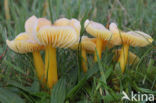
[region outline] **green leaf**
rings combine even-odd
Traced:
[[[63,79],[61,79],[57,82],[56,86],[55,84],[51,92],[51,103],[64,103],[66,94],[66,89],[65,80]]]
[[[0,102],[3,103],[25,103],[23,99],[15,93],[4,88],[0,88]]]
[[[33,94],[33,92],[29,89],[24,86],[18,82],[11,80],[9,82],[8,80],[8,85],[10,85],[20,89],[31,94]]]

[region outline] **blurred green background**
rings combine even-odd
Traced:
[[[112,50],[121,47],[116,47],[112,49],[104,51],[103,54],[102,60],[97,63],[93,63],[93,55],[88,55],[89,71],[85,74],[81,71],[80,58],[79,52],[68,49],[57,49],[58,72],[59,76],[59,80],[58,82],[51,91],[44,89],[40,88],[39,82],[36,77],[32,60],[32,54],[18,54],[9,49],[6,44],[6,39],[13,40],[15,36],[24,31],[24,24],[27,18],[35,14],[38,17],[45,17],[53,21],[57,19],[62,17],[71,18],[75,18],[81,21],[82,28],[81,35],[88,35],[84,29],[83,24],[86,19],[90,19],[94,21],[99,22],[107,26],[111,22],[116,22],[121,30],[127,31],[130,30],[139,30],[151,35],[155,41],[156,37],[156,1],[154,0],[0,0],[0,103],[65,103],[107,103],[111,102],[114,103],[127,102],[121,100],[123,89],[130,96],[131,91],[143,93],[151,93],[156,95],[156,43],[154,40],[153,44],[143,48],[137,47],[131,47],[130,50],[141,58],[141,59],[137,65],[131,66],[128,65],[124,74],[121,74],[119,64],[112,62],[112,57],[113,55]],[[44,58],[44,51],[41,51],[42,54]]]

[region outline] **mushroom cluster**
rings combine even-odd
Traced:
[[[84,26],[86,30],[93,38],[90,38],[86,36],[82,36],[82,38],[80,38],[80,34],[81,28],[80,22],[76,19],[72,18],[73,19],[61,18],[57,20],[53,24],[48,20],[44,18],[38,18],[35,16],[31,16],[25,23],[25,32],[18,34],[15,39],[10,41],[6,39],[6,42],[9,48],[16,52],[21,54],[31,52],[33,55],[33,60],[36,72],[38,78],[41,82],[42,86],[47,86],[48,88],[52,88],[54,84],[58,81],[57,67],[56,50],[58,48],[69,48],[73,50],[78,50],[79,46],[80,46],[81,51],[82,63],[82,68],[84,72],[87,72],[88,68],[87,61],[87,53],[94,53],[94,61],[97,62],[98,58],[101,59],[102,57],[102,51],[104,51],[106,47],[111,48],[117,45],[121,45],[124,46],[120,49],[114,50],[114,54],[115,54],[113,58],[114,61],[118,61],[120,63],[121,71],[124,72],[127,63],[128,57],[130,61],[129,64],[131,65],[135,62],[135,63],[139,61],[139,57],[137,57],[134,53],[130,52],[128,52],[129,50],[129,46],[136,46],[143,47],[147,45],[152,43],[153,40],[152,37],[145,33],[140,31],[134,31],[124,32],[118,29],[117,25],[115,23],[111,23],[108,30],[105,26],[99,23],[93,21],[87,20],[85,21]],[[40,53],[41,50],[45,50],[45,62],[43,62],[42,55],[41,57]]]
[[[109,30],[105,28],[102,24],[92,21],[86,20],[84,26],[85,24],[86,31],[93,36],[95,36],[97,38],[96,45],[97,53],[95,52],[94,60],[97,61],[97,59],[98,55],[100,60],[102,52],[106,46],[111,47],[118,45],[123,45],[123,47],[115,52],[115,56],[112,58],[115,58],[119,60],[116,60],[120,63],[121,71],[124,72],[126,64],[127,64],[128,57],[128,53],[129,55],[130,65],[135,59],[137,63],[139,61],[139,57],[138,57],[134,54],[131,51],[129,54],[129,46],[138,47],[143,47],[148,45],[152,43],[153,41],[152,37],[149,35],[143,32],[139,31],[132,31],[124,32],[118,29],[117,25],[115,23],[111,23],[109,26]],[[117,58],[117,53],[119,53],[119,57]]]
[[[7,45],[14,51],[18,53],[25,53],[32,52],[33,54],[34,65],[39,79],[41,81],[42,85],[45,85],[49,87],[50,88],[58,81],[57,68],[56,52],[56,48],[66,48],[70,47],[76,43],[79,39],[79,31],[77,27],[76,27],[78,24],[81,29],[79,21],[75,19],[72,19],[70,23],[68,24],[63,25],[53,24],[48,20],[44,18],[38,18],[34,16],[31,16],[25,23],[25,31],[27,32],[21,33],[13,40],[12,41],[6,40]],[[40,50],[45,50],[45,64],[40,54]]]

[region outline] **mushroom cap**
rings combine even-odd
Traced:
[[[33,16],[30,17],[26,20],[25,25],[25,30],[27,33],[34,34],[38,31],[39,31],[40,28],[44,26],[51,25],[51,22],[48,20],[44,18],[37,18],[37,17],[33,15]]]
[[[77,34],[75,30],[70,26],[45,26],[41,28],[37,34],[37,37],[40,42],[44,45],[46,46],[47,45],[52,45],[53,48],[58,48],[56,47],[65,48],[70,47],[72,45],[77,41]]]
[[[50,21],[44,18],[39,18],[38,20],[38,24],[36,28],[36,29],[38,32],[40,28],[48,25],[52,25]]]
[[[8,40],[6,40],[6,42],[9,47],[10,48],[14,51],[18,53],[22,53],[23,54],[24,53],[38,51],[44,49],[44,46],[39,44],[38,41],[35,40],[32,35],[29,34],[25,32],[22,32],[24,33],[19,33],[21,34],[17,35],[15,39],[10,41]]]
[[[113,34],[111,40],[111,42],[115,45],[127,44],[135,47],[138,46],[143,47],[151,43],[152,43],[153,40],[151,36],[143,32],[139,31],[132,31],[126,32],[120,31],[115,23],[111,23],[109,27],[110,30]]]
[[[48,26],[52,25],[50,21],[44,18],[37,18],[36,16],[32,16],[28,18],[25,23],[25,29],[28,34],[32,35],[35,40],[39,42],[36,35],[37,35],[37,33],[40,29],[41,28],[45,26]]]
[[[88,53],[91,53],[95,51],[96,45],[92,40],[92,38],[88,38],[87,36],[82,36],[80,44],[81,45],[81,49],[85,49]],[[69,47],[74,50],[77,50],[79,45],[79,42],[75,43],[73,46]]]
[[[137,55],[129,51],[128,58],[128,62],[130,65],[138,63],[140,59]],[[117,61],[119,59],[120,55],[121,49],[118,49],[114,51],[115,54],[113,58],[113,61]]]
[[[112,33],[101,24],[93,21],[86,20],[84,24],[84,28],[85,27],[87,32],[93,36],[100,39],[105,40],[109,40],[111,37]]]
[[[74,28],[77,33],[78,37],[80,36],[80,32],[81,28],[80,21],[78,21],[78,20],[74,18],[70,19],[65,18],[61,18],[57,20],[54,22],[55,27],[56,26],[70,26]]]
[[[70,20],[66,18],[59,18],[61,19],[57,19],[54,23],[54,25],[59,26],[65,26],[69,24]]]
[[[30,17],[26,20],[25,25],[25,30],[27,33],[31,33],[35,32],[35,26],[36,28],[38,18],[37,17],[33,15],[33,16]]]
[[[17,35],[15,39],[10,41],[8,40],[6,40],[6,42],[9,47],[10,48],[14,51],[18,53],[25,53],[29,52],[38,51],[44,49],[44,46],[42,45],[41,44],[38,40],[36,36],[37,33],[40,29],[41,28],[45,26],[51,25],[51,22],[48,20],[44,18],[37,18],[36,16],[32,16],[28,18],[25,23],[25,30],[26,32],[21,33],[18,35]]]

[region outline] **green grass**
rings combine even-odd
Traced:
[[[43,12],[44,0],[9,0],[10,17],[11,16],[10,20],[5,20],[4,0],[1,0],[0,5],[0,57],[1,55],[0,64],[0,103],[68,103],[110,103],[108,102],[114,103],[127,102],[121,100],[123,89],[129,96],[132,91],[144,93],[153,93],[156,97],[156,43],[154,40],[153,44],[143,48],[137,47],[130,47],[130,50],[139,56],[141,59],[137,65],[133,66],[128,65],[124,74],[121,74],[120,68],[118,63],[113,63],[112,60],[113,55],[112,50],[121,47],[116,47],[112,49],[103,52],[102,60],[99,60],[98,63],[93,63],[93,55],[89,54],[88,57],[89,68],[88,72],[84,74],[81,69],[79,52],[68,49],[57,49],[58,72],[59,78],[58,82],[51,91],[49,91],[40,87],[39,82],[34,71],[34,68],[31,54],[26,54],[22,55],[14,52],[8,48],[5,41],[7,38],[11,40],[12,39],[21,32],[24,32],[24,23],[27,18],[35,14],[38,17],[43,17]],[[80,20],[82,25],[81,35],[88,35],[85,31],[83,27],[83,23],[87,18],[95,21],[100,22],[105,25],[111,22],[116,22],[122,30],[126,31],[129,30],[140,30],[145,32],[149,34],[156,40],[156,27],[155,29],[156,21],[156,4],[155,0],[88,0],[50,0],[50,11],[47,7],[47,14],[46,18],[54,21],[61,17],[72,18],[76,18]],[[42,51],[43,56],[44,58],[44,51]]]

